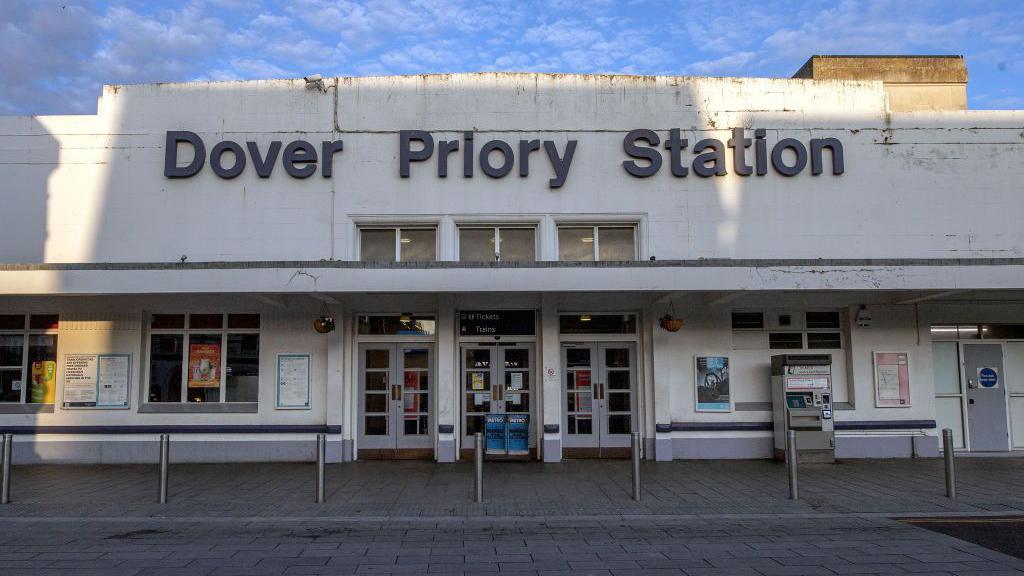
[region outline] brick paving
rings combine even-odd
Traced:
[[[894,516],[1024,514],[1024,459],[966,459],[958,460],[958,499],[944,498],[941,460],[848,461],[835,465],[806,465],[801,470],[802,500],[788,501],[784,466],[761,461],[644,463],[644,496],[639,504],[630,499],[628,462],[572,461],[559,464],[487,464],[484,505],[471,503],[472,467],[418,462],[367,462],[328,466],[328,503],[314,504],[312,464],[177,465],[172,467],[169,504],[157,505],[155,466],[15,466],[11,505],[0,506],[0,575],[41,574],[114,575],[471,574],[683,574],[696,575],[936,574],[1024,574],[1024,562],[970,543],[893,520]]]

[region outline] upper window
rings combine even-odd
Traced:
[[[56,331],[59,327],[58,315],[32,315],[26,319],[25,315],[0,315],[0,402],[17,403],[40,403],[51,404],[55,402],[57,359],[57,336]]]
[[[260,348],[260,318],[258,314],[153,314],[151,321],[149,360],[149,402],[258,402]]]
[[[426,336],[435,334],[436,328],[435,316],[416,316],[410,313],[382,315],[358,315],[358,334],[363,335],[407,335]]]
[[[459,260],[465,262],[483,262],[494,261],[527,262],[536,260],[535,228],[525,227],[469,227],[459,227]]]
[[[840,314],[836,311],[827,311],[825,312],[806,312],[805,318],[807,329],[840,329]]]
[[[636,314],[574,314],[572,315],[561,315],[559,319],[560,323],[560,333],[565,334],[636,334]]]
[[[597,226],[564,225],[558,227],[559,261],[630,261],[637,259],[635,232],[635,227],[619,225]]]
[[[764,327],[764,314],[761,312],[732,312],[731,317],[731,322],[733,330],[762,330]]]
[[[420,227],[391,227],[387,228],[360,228],[360,260],[366,262],[423,262],[436,260],[436,228]]]

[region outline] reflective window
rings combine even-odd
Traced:
[[[55,314],[29,316],[27,324],[25,315],[0,315],[0,330],[8,331],[0,334],[0,402],[21,403],[42,403],[51,404],[55,402],[56,390],[58,337],[55,331],[59,328],[59,316]]]
[[[436,260],[436,229],[423,227],[397,228],[365,228],[360,230],[360,260],[366,262],[419,262]]]
[[[807,349],[838,349],[842,348],[842,340],[840,332],[807,332]]]
[[[433,229],[401,229],[399,241],[400,249],[399,253],[400,261],[405,262],[423,262],[436,260],[436,231]]]
[[[467,262],[507,261],[534,261],[536,249],[535,244],[535,230],[531,228],[505,227],[460,227],[459,232],[459,260]]]
[[[613,225],[605,226],[589,226],[565,225],[558,228],[559,254],[559,261],[631,261],[637,259],[636,246],[636,230],[634,226]]]
[[[558,231],[559,251],[559,261],[591,261],[595,260],[594,237],[594,227],[559,227]]]
[[[803,332],[774,332],[769,334],[769,349],[803,349]]]
[[[578,315],[560,315],[560,332],[564,334],[636,334],[636,314],[580,314]]]
[[[149,343],[149,402],[258,402],[260,358],[259,314],[155,314],[151,320],[152,330]]]
[[[366,262],[394,262],[396,259],[396,250],[395,243],[396,231],[392,229],[364,229],[360,231],[360,260]]]
[[[362,335],[434,335],[436,328],[435,316],[416,316],[412,314],[395,314],[391,315],[362,315],[358,317],[358,333]]]

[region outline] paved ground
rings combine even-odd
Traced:
[[[1010,517],[959,518],[951,519],[927,518],[904,520],[913,525],[968,541],[1024,560],[1024,517]]]
[[[579,461],[556,464],[488,464],[484,505],[471,503],[472,469],[467,465],[439,465],[415,462],[374,462],[328,466],[328,503],[314,504],[312,464],[212,465],[173,465],[169,505],[155,505],[157,473],[153,466],[23,466],[14,468],[11,505],[0,506],[0,574],[192,575],[391,574],[676,574],[704,575],[931,574],[1024,574],[1024,560],[893,519],[896,515],[929,518],[954,515],[1024,517],[1024,459],[960,459],[957,500],[944,498],[941,460],[863,461],[801,468],[802,500],[788,501],[784,466],[769,462],[691,462],[645,463],[643,502],[630,500],[628,462]]]

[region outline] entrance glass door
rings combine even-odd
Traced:
[[[568,457],[625,457],[629,456],[630,436],[636,427],[635,386],[636,376],[635,345],[631,343],[564,344],[562,360],[564,368],[563,383],[565,392],[563,402],[563,442]]]
[[[359,456],[363,458],[431,458],[433,454],[433,416],[431,405],[433,386],[433,350],[431,346],[418,344],[362,344],[359,350],[359,433],[358,440]]]
[[[486,414],[530,414],[533,398],[533,346],[529,344],[464,344],[462,348],[462,383],[464,419],[463,449],[473,449],[473,435],[478,432],[485,433]]]

